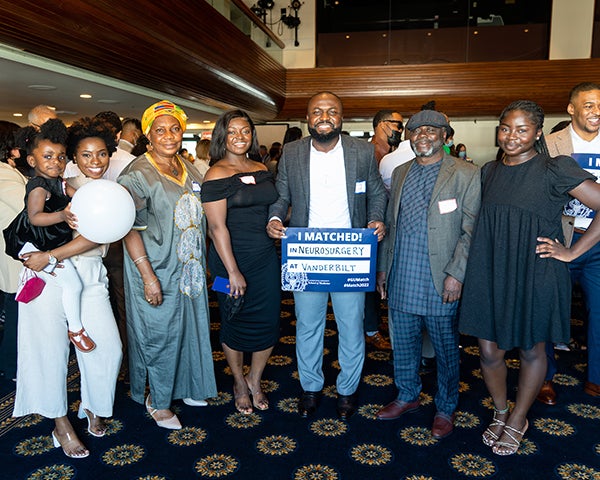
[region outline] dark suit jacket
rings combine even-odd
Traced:
[[[481,179],[479,167],[445,154],[432,194],[428,210],[428,236],[429,258],[434,284],[438,293],[442,295],[444,280],[448,274],[463,283],[472,234],[480,206],[481,198]],[[410,168],[416,159],[396,167],[392,176],[390,201],[386,217],[387,233],[379,250],[378,271],[385,271],[388,279],[393,260],[398,214],[400,210],[400,200],[405,179]],[[440,213],[439,201],[456,199],[457,209],[447,213]]]
[[[386,192],[378,171],[375,159],[373,146],[368,142],[356,139],[347,135],[340,135],[344,156],[348,204],[352,228],[365,228],[370,221],[383,221],[387,199]],[[285,145],[279,164],[276,184],[279,195],[279,199],[270,207],[269,217],[276,216],[283,220],[287,215],[288,209],[291,205],[290,227],[308,227],[310,191],[310,157],[311,137],[306,137]],[[363,193],[356,193],[357,182],[365,182],[367,190]]]

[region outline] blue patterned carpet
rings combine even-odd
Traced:
[[[336,359],[337,333],[333,315],[328,316],[325,359],[326,385],[324,398],[314,418],[302,419],[295,412],[300,388],[296,373],[293,300],[287,295],[282,304],[282,336],[265,371],[263,388],[269,395],[271,409],[245,416],[235,412],[231,390],[231,377],[218,341],[218,315],[215,302],[211,303],[213,352],[220,396],[207,407],[195,409],[177,401],[173,406],[185,428],[179,431],[168,431],[157,427],[141,406],[129,399],[127,383],[119,382],[113,418],[109,422],[109,433],[103,438],[95,438],[87,434],[84,421],[76,419],[79,379],[76,364],[71,365],[70,388],[70,416],[76,430],[91,451],[90,457],[78,461],[65,457],[60,449],[53,448],[50,434],[54,422],[37,416],[15,419],[11,417],[14,383],[3,379],[0,388],[0,479],[104,479],[117,480],[244,479],[276,480],[393,479],[411,480],[483,478],[504,479],[600,479],[600,401],[583,393],[585,351],[559,352],[560,374],[555,377],[560,403],[552,408],[536,402],[529,415],[530,428],[517,455],[510,457],[497,457],[481,441],[481,434],[491,417],[491,405],[480,372],[474,339],[464,338],[461,354],[461,394],[454,435],[440,441],[434,440],[429,431],[434,413],[435,373],[423,374],[422,408],[396,421],[382,422],[375,420],[374,413],[396,396],[388,353],[369,348],[359,393],[360,411],[347,422],[338,421],[335,412],[335,376],[339,368]],[[509,359],[509,380],[515,386],[518,361]],[[581,329],[581,321],[573,320],[574,327]]]

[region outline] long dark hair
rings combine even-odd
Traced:
[[[247,113],[241,110],[232,110],[221,115],[218,119],[213,130],[210,148],[210,166],[214,165],[219,160],[225,157],[226,151],[227,132],[230,122],[236,118],[243,118],[248,122],[251,129],[252,139],[251,146],[247,153],[248,156],[258,155],[259,147],[256,128],[252,120]]]

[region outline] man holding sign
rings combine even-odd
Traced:
[[[397,167],[392,175],[390,204],[385,218],[391,232],[381,245],[378,269],[378,289],[384,298],[387,294],[393,346],[395,384],[399,391],[397,398],[377,413],[379,420],[392,420],[418,408],[421,385],[419,374],[423,326],[427,329],[434,348],[437,362],[438,391],[435,397],[436,413],[432,429],[433,438],[443,438],[453,432],[454,412],[458,402],[459,364],[459,351],[456,312],[461,293],[473,227],[479,210],[481,181],[479,168],[445,154],[443,148],[449,127],[446,117],[437,111],[425,110],[412,116],[406,126],[410,133],[410,140],[416,159]]]
[[[386,232],[383,220],[387,198],[376,164],[373,145],[341,134],[342,120],[342,102],[334,93],[324,92],[315,95],[309,100],[307,118],[310,136],[285,145],[277,176],[278,201],[271,206],[267,232],[274,239],[285,237],[285,229],[282,222],[291,206],[290,227],[329,228],[372,228],[380,241]],[[297,408],[301,416],[306,417],[316,410],[324,383],[322,366],[324,334],[327,305],[330,295],[337,324],[339,336],[338,359],[341,370],[336,383],[338,395],[337,409],[339,417],[347,420],[357,409],[356,391],[360,380],[365,352],[363,330],[364,292],[337,292],[295,291],[294,296],[297,321],[296,349],[299,375],[303,391]]]
[[[571,117],[572,122],[570,126],[547,137],[546,140],[550,156],[569,155],[576,159],[581,167],[600,178],[600,84],[586,82],[577,85],[571,90],[567,111]],[[569,263],[572,281],[579,282],[583,290],[588,314],[588,371],[584,391],[593,396],[600,396],[600,242],[575,260]],[[569,223],[563,222],[563,226],[568,226],[569,231],[565,230],[565,238],[572,238],[572,244],[578,240],[590,224],[593,211],[574,198],[565,208],[564,214],[574,218]],[[551,345],[549,349],[549,373],[537,399],[548,404],[556,403],[554,391],[551,384],[552,374],[557,370]]]

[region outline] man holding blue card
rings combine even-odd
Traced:
[[[570,126],[546,137],[547,146],[551,156],[570,155],[587,171],[600,178],[600,93],[600,84],[586,82],[576,85],[571,91],[567,109],[572,121]],[[588,380],[584,386],[585,392],[593,396],[600,396],[600,242],[569,264],[572,281],[580,283],[584,294],[588,315]],[[573,232],[565,231],[565,238],[572,238],[572,243],[576,242],[585,231],[591,222],[593,211],[574,198],[565,208],[565,215],[575,218],[570,222],[562,223]],[[550,404],[555,403],[555,397],[551,382],[548,377],[537,400]],[[553,354],[550,358],[549,369],[550,375],[557,370]],[[544,401],[549,394],[553,402]]]
[[[270,208],[267,232],[274,239],[285,237],[285,229],[282,222],[291,206],[290,227],[329,228],[373,228],[380,241],[385,234],[384,217],[387,196],[377,168],[373,146],[366,142],[341,134],[342,122],[342,102],[334,93],[321,92],[309,99],[307,117],[310,136],[285,145],[276,182],[279,198]],[[363,329],[364,292],[311,292],[294,292],[297,329],[296,348],[299,376],[303,391],[298,406],[299,415],[306,417],[317,409],[324,382],[322,366],[324,334],[328,299],[331,298],[339,335],[338,358],[340,369],[336,384],[338,394],[337,411],[340,418],[347,419],[357,410],[356,390],[360,381],[365,352]]]

